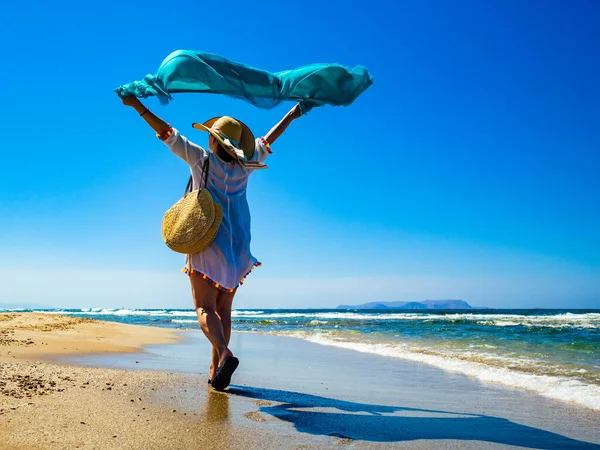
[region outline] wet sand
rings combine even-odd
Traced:
[[[447,373],[424,365],[313,344],[299,339],[234,333],[231,346],[242,361],[228,394],[212,392],[205,382],[210,349],[199,332],[183,334],[179,344],[148,345],[143,353],[100,354],[60,356],[61,364],[28,361],[2,362],[2,381],[11,376],[36,378],[35,395],[20,398],[4,394],[0,407],[0,448],[334,448],[340,447],[363,448],[600,448],[600,412],[551,400],[526,392],[478,382],[461,375]],[[3,360],[10,345],[1,345],[0,356]],[[90,324],[82,323],[76,326],[86,328]]]

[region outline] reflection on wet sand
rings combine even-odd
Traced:
[[[207,394],[205,407],[200,409],[201,414],[208,423],[225,423],[229,421],[229,399],[227,394],[214,391],[212,388],[208,388],[209,392]]]
[[[214,391],[211,387],[208,386],[205,404],[199,404],[200,416],[203,424],[208,425],[205,432],[209,434],[208,439],[210,443],[210,448],[221,448],[225,449],[238,447],[240,442],[236,442],[235,434],[231,423],[229,399],[227,394]]]

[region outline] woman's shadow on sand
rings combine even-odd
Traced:
[[[298,431],[318,435],[330,436],[375,442],[392,442],[418,440],[437,440],[448,439],[482,441],[540,449],[563,449],[567,448],[588,449],[600,449],[600,445],[581,441],[540,429],[518,424],[503,418],[454,412],[358,403],[294,392],[250,387],[231,386],[229,392],[238,396],[279,403],[275,405],[261,405],[260,411],[293,424]]]

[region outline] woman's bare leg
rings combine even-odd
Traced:
[[[227,344],[228,345],[230,341],[231,331],[231,315],[232,303],[236,292],[230,293],[219,291],[217,295],[216,304],[216,310],[217,314],[220,318],[223,329],[223,333]],[[219,365],[219,355],[217,350],[214,345],[212,348],[212,362],[210,367],[209,378],[213,378]]]
[[[231,317],[232,305],[236,291],[230,293],[228,292],[219,292],[216,303],[216,307],[217,313],[221,319],[224,335],[228,345],[230,340],[231,334]]]
[[[227,357],[232,356],[232,352],[228,349],[228,343],[225,337],[223,326],[221,320],[216,311],[217,307],[217,299],[219,291],[200,277],[192,275],[190,278],[195,306],[200,326],[205,335],[209,340],[217,352],[219,365],[222,364]]]

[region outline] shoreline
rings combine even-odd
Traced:
[[[158,370],[127,370],[98,367],[92,368],[73,364],[63,359],[93,355],[128,356],[143,357],[147,345],[177,345],[181,340],[178,331],[53,315],[30,313],[0,313],[0,449],[19,449],[109,448],[114,449],[152,448],[161,449],[202,448],[279,448],[264,442],[276,442],[275,436],[265,430],[253,429],[252,423],[227,412],[237,403],[226,395],[212,393],[206,389],[205,380]],[[180,399],[189,391],[194,391],[198,405],[184,405]],[[288,439],[295,447],[303,441],[298,437]],[[234,408],[243,412],[244,404]]]
[[[431,311],[426,314],[351,313],[334,310],[255,310],[234,310],[236,332],[248,331],[283,336],[293,336],[320,344],[421,363],[450,372],[464,374],[478,380],[532,392],[561,401],[574,402],[589,408],[600,410],[600,373],[595,354],[599,350],[593,336],[600,327],[600,310],[587,310],[587,314],[579,314],[575,311],[551,310],[549,314],[519,314],[519,310],[506,310],[504,314],[456,314],[452,311]],[[103,320],[179,329],[199,329],[194,310],[160,309],[151,310],[86,308],[65,310],[65,314]],[[381,334],[372,332],[373,321],[383,330]]]
[[[82,340],[102,349],[96,338],[107,323],[94,321],[72,322],[69,317],[23,313],[20,332],[6,333],[8,321],[0,315],[0,389],[0,440],[6,448],[199,448],[327,448],[350,445],[356,448],[514,448],[600,448],[599,412],[559,402],[531,393],[495,386],[418,363],[315,344],[298,338],[233,333],[231,347],[242,363],[227,394],[214,392],[205,384],[211,348],[199,331],[182,333],[172,330],[138,326],[110,323],[111,334],[101,339],[106,348],[121,349],[126,353],[92,352],[81,344]],[[57,347],[63,338],[79,350],[73,354]],[[33,340],[34,344],[19,342],[26,338]]]
[[[494,366],[456,355],[450,357],[438,355],[431,352],[415,352],[407,351],[400,354],[397,349],[384,344],[369,344],[337,341],[317,336],[301,338],[320,345],[352,350],[358,352],[372,354],[422,364],[449,372],[464,375],[478,381],[498,385],[506,388],[530,392],[540,396],[561,402],[575,405],[600,412],[600,386],[587,384],[584,393],[582,384],[573,385],[573,380],[559,376],[519,371],[500,365]]]
[[[286,422],[300,432],[318,436],[343,436],[353,442],[402,445],[417,448],[443,447],[455,444],[465,448],[490,448],[497,444],[542,448],[600,448],[600,432],[594,432],[600,420],[600,413],[585,407],[546,398],[534,393],[483,382],[419,363],[323,346],[292,337],[271,336],[248,333],[233,333],[230,347],[240,359],[241,365],[233,380],[229,395],[255,400],[260,407],[255,412],[269,425],[274,420]],[[150,369],[166,367],[175,372],[204,379],[209,359],[201,360],[210,350],[200,332],[186,332],[183,342],[175,346],[157,346],[149,348],[144,357],[107,355],[95,357],[78,358],[77,363],[126,369]],[[191,405],[195,402],[193,397],[187,400]]]

